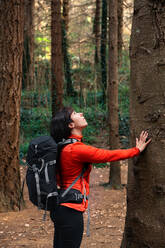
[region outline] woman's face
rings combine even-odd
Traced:
[[[72,127],[70,128],[74,128],[81,129],[85,128],[88,124],[86,120],[83,115],[83,113],[78,113],[74,111],[73,111],[70,117],[72,118],[70,119],[74,122],[71,123]]]

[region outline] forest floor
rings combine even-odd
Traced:
[[[124,186],[121,190],[116,190],[103,186],[103,184],[107,183],[109,178],[109,167],[99,168],[94,167],[91,173],[90,180],[90,237],[87,237],[86,233],[87,227],[87,212],[84,213],[84,233],[81,248],[120,248],[120,246],[124,229],[125,216],[126,212],[126,189]],[[37,209],[28,199],[27,188],[25,185],[24,193],[24,197],[26,204],[26,208],[18,212],[0,213],[0,248],[19,248],[23,247],[28,248],[51,248],[53,243],[53,224],[47,214],[47,219],[44,223],[42,219],[43,215],[43,211]],[[121,162],[121,174],[122,184],[126,185],[127,179],[127,161]],[[21,176],[24,177],[25,172],[25,168],[21,166]]]
[[[81,248],[120,248],[124,226],[126,207],[126,189],[115,190],[101,185],[108,182],[109,168],[93,168],[91,175],[90,192],[90,237],[86,236],[87,213],[84,213],[84,233]],[[48,215],[45,222],[42,221],[43,211],[40,211],[29,202],[27,193],[27,189],[25,186],[24,195],[27,207],[19,212],[0,213],[0,248],[19,248],[23,247],[30,248],[51,248],[53,240],[53,225]],[[125,184],[127,179],[127,165],[122,163],[121,165],[122,179],[122,183]],[[25,169],[21,167],[22,175]]]

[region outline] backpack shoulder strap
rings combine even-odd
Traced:
[[[82,177],[86,170],[86,169],[83,168],[81,172],[72,183],[63,193],[61,196],[64,197],[70,190],[73,186],[79,179],[81,177]]]

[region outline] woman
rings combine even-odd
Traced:
[[[51,213],[51,218],[54,223],[55,230],[54,239],[54,248],[79,248],[80,246],[83,234],[83,213],[87,208],[88,204],[89,186],[89,177],[91,170],[91,163],[97,163],[115,161],[119,160],[126,159],[136,156],[145,149],[145,147],[149,144],[150,140],[146,141],[148,133],[143,131],[141,134],[139,139],[136,139],[136,147],[130,149],[114,150],[109,150],[99,149],[92,146],[85,145],[82,141],[82,131],[88,124],[82,113],[75,112],[72,108],[66,107],[57,113],[55,117],[51,120],[51,135],[57,143],[65,139],[70,138],[78,141],[68,145],[63,148],[60,155],[60,168],[59,185],[64,189],[68,188],[72,183],[81,173],[85,165],[87,167],[83,176],[81,176],[72,188],[76,190],[81,193],[84,197],[80,203],[69,202],[61,203],[55,211]]]

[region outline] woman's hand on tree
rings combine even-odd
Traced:
[[[140,139],[136,138],[136,146],[140,151],[141,153],[151,141],[151,139],[147,140],[148,134],[148,132],[144,131],[142,131],[139,138]]]

